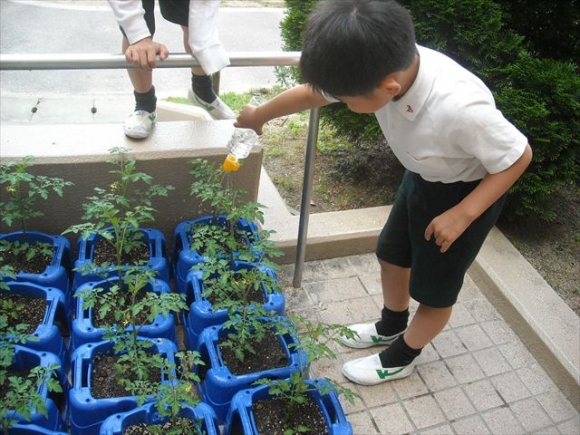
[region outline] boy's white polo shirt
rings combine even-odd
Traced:
[[[510,167],[523,153],[528,142],[526,137],[497,110],[492,94],[480,79],[443,54],[418,45],[420,60],[418,75],[413,84],[401,99],[391,102],[375,113],[388,144],[406,169],[421,175],[427,181],[448,183],[460,181],[471,181],[483,178],[488,173],[498,173]]]

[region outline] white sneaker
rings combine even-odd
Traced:
[[[212,103],[208,103],[199,98],[193,91],[190,87],[188,93],[188,101],[193,105],[201,108],[207,111],[214,120],[219,120],[236,119],[236,115],[218,96]]]
[[[374,346],[389,346],[401,335],[406,331],[403,331],[397,334],[390,336],[385,336],[377,334],[375,323],[356,324],[348,327],[357,334],[352,338],[348,338],[344,336],[339,337],[340,341],[346,346],[359,349],[368,348]]]
[[[389,368],[383,368],[378,354],[368,356],[351,361],[344,364],[342,368],[343,375],[351,381],[358,384],[369,386],[407,377],[412,373],[415,365],[414,361],[410,364],[406,366]]]
[[[138,139],[143,139],[149,137],[156,119],[156,114],[154,111],[153,113],[142,110],[136,110],[125,122],[123,127],[125,135],[131,138]]]

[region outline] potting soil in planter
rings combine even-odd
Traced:
[[[272,335],[263,342],[269,346],[264,350],[257,346],[256,359],[261,366],[249,367],[250,353],[242,365],[234,357],[226,359],[227,351],[222,349],[219,344],[222,337],[226,336],[227,332],[220,326],[214,326],[204,330],[201,335],[199,352],[205,365],[196,366],[201,382],[197,385],[204,402],[210,405],[216,413],[219,422],[223,424],[232,399],[237,392],[250,386],[257,380],[261,378],[282,379],[287,378],[301,367],[306,366],[306,356],[303,351],[296,349],[289,345],[297,345],[297,339],[289,335]],[[266,356],[276,355],[277,351],[281,357],[274,357],[269,366]],[[231,362],[233,366],[233,370],[227,365]]]
[[[189,307],[188,312],[182,311],[181,315],[184,332],[186,347],[191,350],[198,350],[200,333],[205,329],[209,327],[223,324],[228,319],[228,314],[226,309],[215,309],[211,300],[204,296],[205,285],[202,272],[195,270],[189,273],[186,280],[185,294],[186,298],[186,303]],[[285,308],[285,296],[279,291],[268,292],[263,284],[255,296],[250,299],[261,302],[265,310],[276,315],[283,315]],[[271,269],[246,262],[236,261],[234,265],[235,270],[239,270],[244,269],[248,270],[259,267],[263,271],[264,275],[276,279],[275,272]]]
[[[153,229],[142,229],[138,230],[143,234],[142,240],[145,247],[145,255],[150,254],[145,257],[146,264],[142,267],[154,270],[157,272],[156,278],[169,283],[170,278],[169,269],[169,263],[167,258],[165,237],[160,231]],[[79,270],[75,271],[73,277],[73,292],[82,284],[93,281],[101,281],[108,270],[101,270],[98,274],[92,273],[83,274],[80,270],[86,267],[90,264],[99,265],[103,259],[95,259],[95,252],[97,244],[103,238],[95,234],[91,234],[86,238],[80,237],[78,241],[78,254],[77,259],[74,264],[74,268]],[[112,263],[116,260],[109,261]]]
[[[137,397],[124,395],[110,398],[111,387],[107,387],[102,393],[98,389],[103,383],[111,381],[115,383],[115,376],[103,375],[95,372],[95,366],[112,356],[113,343],[106,341],[102,342],[85,344],[76,349],[71,358],[71,365],[73,384],[69,392],[70,414],[69,421],[72,435],[97,435],[104,420],[113,414],[129,411],[137,407]],[[176,345],[171,341],[164,339],[157,339],[153,340],[142,338],[155,344],[150,351],[159,353],[171,363],[174,363],[174,355],[177,351]],[[167,377],[162,374],[162,382],[167,382]]]
[[[219,216],[206,216],[193,220],[185,221],[177,225],[174,231],[174,245],[173,249],[174,273],[176,287],[178,291],[183,292],[185,288],[187,275],[191,271],[193,267],[203,262],[207,254],[204,252],[200,252],[192,248],[192,239],[195,238],[196,227],[209,225],[213,225],[226,231],[229,224],[224,214]],[[257,225],[244,219],[239,219],[236,225],[236,233],[240,241],[240,245],[246,247],[251,252],[252,243],[258,238]],[[234,252],[229,254],[234,258],[238,258],[238,253]],[[228,253],[224,247],[223,257],[227,257]],[[260,253],[255,253],[257,258]]]
[[[301,425],[308,427],[310,433],[320,435],[353,435],[352,427],[347,420],[343,409],[335,392],[330,390],[327,394],[322,394],[322,390],[330,385],[325,379],[311,379],[306,381],[311,388],[308,394],[308,402],[290,410],[285,406],[289,404],[287,399],[276,398],[267,393],[270,387],[266,385],[259,386],[240,391],[233,398],[227,417],[225,427],[225,435],[257,435],[261,434],[276,435],[285,435],[284,428],[291,428],[295,429]]]
[[[168,418],[159,416],[155,403],[151,403],[142,406],[130,411],[110,416],[103,423],[100,430],[100,435],[131,435],[150,434],[147,430],[147,426],[154,425],[162,425],[162,433],[166,433],[171,427],[168,422]],[[194,407],[184,405],[178,417],[188,420],[188,424],[201,430],[192,432],[206,435],[219,435],[220,431],[213,411],[207,404],[201,403]]]
[[[106,290],[118,283],[117,277],[102,281],[85,283],[78,288],[76,292],[75,303],[75,318],[72,323],[71,342],[71,351],[73,351],[81,345],[91,342],[97,342],[102,340],[107,322],[111,325],[115,323],[114,317],[105,321],[96,321],[95,314],[98,313],[98,307],[86,309],[83,309],[84,300],[81,295],[83,291],[89,290],[95,288],[101,288]],[[175,322],[173,314],[166,315],[168,316],[158,315],[152,323],[147,324],[143,324],[139,331],[139,336],[150,338],[165,338],[176,343],[177,338]],[[148,282],[146,286],[141,290],[142,294],[149,291],[153,291],[159,295],[171,292],[169,285],[164,281],[158,280]],[[146,321],[146,313],[142,313],[143,317],[142,322]]]

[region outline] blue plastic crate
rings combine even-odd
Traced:
[[[55,371],[56,377],[62,389],[61,393],[49,392],[47,386],[43,385],[38,391],[41,397],[43,397],[46,405],[47,416],[33,410],[30,420],[15,412],[9,413],[8,417],[17,419],[19,422],[19,429],[20,433],[28,433],[22,432],[22,428],[27,428],[35,426],[49,431],[62,432],[67,432],[66,416],[68,412],[67,394],[69,389],[69,384],[66,372],[61,361],[58,356],[50,352],[38,351],[22,346],[16,345],[14,348],[15,352],[12,367],[17,370],[28,370],[38,366],[47,367],[51,365],[59,366]]]
[[[214,310],[210,301],[203,297],[204,287],[202,272],[194,270],[188,274],[184,290],[189,311],[181,313],[185,342],[187,348],[191,350],[197,350],[199,343],[199,337],[201,333],[205,328],[216,325],[220,325],[227,320],[228,314],[226,309]],[[285,308],[285,297],[281,292],[275,291],[270,293],[262,286],[264,301],[263,308],[278,315],[283,315]],[[260,267],[264,274],[276,280],[276,275],[274,270],[262,266],[258,266],[252,263],[237,261],[234,264],[234,270],[249,269]]]
[[[139,231],[143,233],[143,242],[147,244],[150,252],[150,257],[148,263],[142,267],[151,269],[157,272],[156,278],[170,283],[170,272],[169,263],[166,250],[166,239],[161,231],[154,229],[140,229]],[[92,262],[95,247],[97,240],[101,237],[96,234],[91,234],[86,238],[80,237],[78,240],[78,251],[77,258],[74,263],[74,269],[81,268]],[[106,277],[102,274],[107,274],[107,269],[98,274],[84,274],[79,271],[73,271],[73,277],[72,290],[73,294],[79,286],[85,283],[93,281],[101,281]]]
[[[69,320],[70,316],[66,308],[66,297],[62,291],[56,288],[50,287],[45,287],[31,283],[8,281],[9,293],[46,300],[46,310],[42,321],[37,327],[35,331],[30,335],[31,339],[23,343],[26,347],[37,351],[54,353],[60,360],[65,370],[68,370],[68,366],[69,360],[67,347],[64,337],[68,335],[70,329]],[[22,319],[25,323],[27,319]]]
[[[254,382],[261,378],[280,379],[288,378],[293,373],[307,366],[307,360],[305,352],[292,346],[298,343],[297,338],[290,335],[277,336],[286,354],[288,362],[285,366],[257,372],[240,375],[233,374],[223,362],[219,347],[219,339],[227,333],[221,326],[212,326],[204,330],[200,337],[199,351],[202,359],[205,363],[203,367],[204,374],[200,376],[201,381],[196,384],[204,402],[210,405],[214,410],[220,425],[224,422],[232,399],[237,392],[251,387]],[[266,320],[274,322],[279,321],[290,322],[288,318],[276,317]],[[196,371],[199,375],[200,367],[196,366]]]
[[[43,428],[39,426],[31,424],[16,424],[10,428],[9,434],[12,435],[68,435],[68,432],[62,431],[55,431],[48,429]]]
[[[58,235],[52,235],[35,231],[26,231],[28,244],[47,243],[54,246],[54,254],[51,262],[47,267],[44,272],[37,274],[19,272],[16,276],[16,281],[23,282],[31,282],[46,287],[53,287],[62,291],[65,295],[69,295],[70,289],[71,255],[71,246],[69,241],[65,237]],[[9,242],[24,241],[24,233],[20,231],[6,234],[0,234],[0,241],[5,240]]]
[[[72,352],[80,346],[87,343],[102,341],[105,329],[101,327],[96,327],[93,323],[93,308],[83,309],[84,299],[79,294],[84,291],[93,288],[103,288],[105,290],[118,283],[118,278],[110,278],[106,280],[95,282],[90,282],[83,284],[76,290],[74,300],[74,309],[75,317],[72,322],[71,341],[70,347]],[[143,337],[152,338],[164,338],[177,343],[177,336],[176,332],[175,319],[173,314],[168,314],[168,316],[158,315],[155,319],[153,323],[144,325],[140,328],[139,335]],[[160,295],[172,292],[169,286],[165,281],[158,280],[148,282],[142,291],[152,291]]]
[[[123,435],[124,431],[130,426],[142,423],[149,425],[162,424],[166,422],[168,418],[159,416],[154,403],[150,403],[124,413],[115,414],[107,418],[101,426],[100,435]],[[214,411],[206,404],[202,402],[195,407],[191,407],[184,404],[178,416],[198,422],[204,434],[209,435],[219,435],[220,432]]]
[[[176,287],[178,291],[183,292],[186,282],[187,275],[191,271],[193,267],[204,261],[204,255],[196,250],[192,250],[191,243],[196,225],[206,225],[215,224],[225,228],[227,220],[225,215],[214,216],[209,215],[197,219],[185,221],[177,225],[174,231],[174,243],[172,256],[173,260],[174,274]],[[246,245],[251,248],[252,243],[258,239],[258,229],[255,223],[243,219],[239,219],[236,226],[236,229],[240,235],[244,237]],[[260,256],[256,253],[256,259]]]
[[[256,427],[252,407],[259,401],[267,400],[271,397],[268,392],[269,386],[265,385],[239,391],[232,400],[225,425],[224,435],[260,435]],[[321,392],[321,388],[329,386],[329,382],[324,379],[311,379],[306,382],[311,385],[313,389],[308,394],[319,406],[327,425],[329,435],[353,435],[353,430],[351,425],[347,419],[345,413],[341,405],[336,392],[332,391],[323,395]]]
[[[113,344],[108,341],[85,344],[76,349],[71,358],[71,366],[72,386],[69,392],[69,422],[71,435],[98,435],[102,422],[114,414],[129,411],[137,407],[137,396],[128,396],[109,398],[94,398],[91,393],[93,359],[98,354],[106,354],[112,352]],[[174,358],[177,348],[173,342],[165,339],[157,339],[153,340],[142,338],[154,342],[154,349],[168,359],[170,363],[174,363]],[[163,375],[162,382],[168,382],[167,377]]]

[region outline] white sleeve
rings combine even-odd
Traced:
[[[151,35],[144,18],[145,10],[143,9],[141,0],[107,0],[115,15],[117,22],[125,33],[130,44],[137,42]]]
[[[214,74],[230,64],[229,57],[221,43],[219,36],[217,23],[220,1],[210,0],[197,0],[190,1],[188,26],[189,32],[189,44],[193,54],[200,63],[202,68],[207,75]]]

